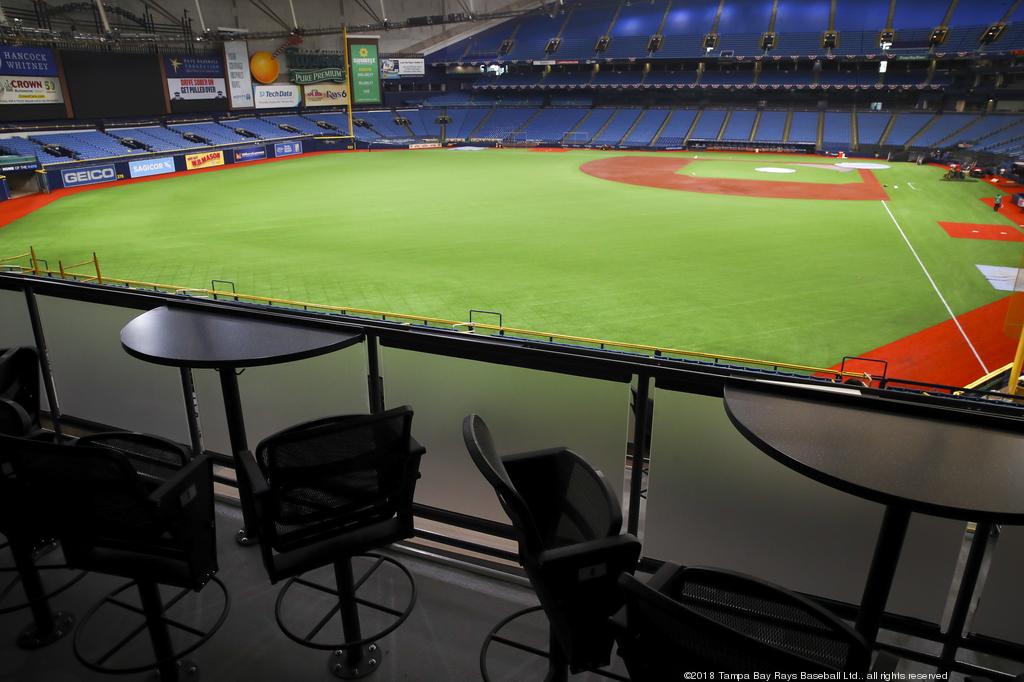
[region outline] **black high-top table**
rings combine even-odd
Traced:
[[[855,625],[871,646],[875,643],[912,512],[978,523],[959,588],[941,658],[941,667],[949,669],[954,663],[993,523],[1024,525],[1024,438],[1021,421],[972,415],[948,409],[927,410],[914,405],[839,391],[821,391],[751,382],[728,384],[724,390],[725,410],[736,428],[753,444],[780,463],[830,487],[883,504],[886,508]]]
[[[147,362],[182,368],[210,368],[218,370],[224,402],[230,441],[237,479],[245,476],[245,469],[238,458],[248,447],[236,372],[237,368],[271,365],[318,356],[360,343],[364,335],[360,332],[320,329],[225,312],[186,307],[164,306],[149,311],[133,319],[121,331],[121,345],[131,355]],[[239,485],[244,527],[238,533],[238,543],[245,545],[257,542],[252,503],[247,493],[248,486]],[[199,428],[190,422],[196,417],[189,407],[190,430]]]

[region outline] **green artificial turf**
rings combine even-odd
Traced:
[[[615,153],[582,151],[558,154],[505,150],[472,152],[428,151],[320,155],[104,188],[67,196],[0,230],[0,257],[22,252],[31,244],[48,263],[80,261],[96,250],[106,275],[204,288],[214,278],[234,281],[239,292],[464,320],[470,308],[502,311],[506,325],[607,339],[827,366],[948,319],[948,315],[880,201],[805,201],[710,195],[626,185],[589,176],[578,169],[581,163]],[[889,188],[892,210],[957,315],[1000,298],[974,264],[1018,265],[1020,244],[949,238],[936,221],[1009,223],[978,200],[996,193],[983,182],[943,183],[939,168],[899,164],[876,175]],[[733,172],[771,180],[753,167],[824,160],[818,157],[700,155]],[[808,169],[776,179],[818,181],[832,170]]]

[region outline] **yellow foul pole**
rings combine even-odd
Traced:
[[[1018,395],[1020,378],[1024,364],[1024,327],[1022,327],[1020,339],[1017,348],[1009,379],[1008,388],[1008,392],[1012,395]]]
[[[343,25],[343,41],[344,59],[346,75],[348,127],[348,133],[352,140],[354,146],[353,112],[352,110],[353,94],[348,40],[347,25]]]

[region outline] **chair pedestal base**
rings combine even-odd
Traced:
[[[356,646],[357,652],[347,651],[339,648],[333,652],[327,661],[329,672],[334,676],[341,679],[358,679],[369,675],[376,671],[380,666],[383,653],[375,642]]]
[[[62,612],[54,612],[50,618],[46,628],[41,628],[36,622],[26,627],[19,633],[17,644],[21,649],[32,650],[47,646],[59,640],[72,631],[75,620],[73,614]]]
[[[200,671],[199,667],[195,662],[188,659],[181,659],[176,661],[177,669],[175,676],[179,682],[198,682],[200,675]],[[168,682],[161,677],[160,671],[154,671],[146,677],[147,682]]]

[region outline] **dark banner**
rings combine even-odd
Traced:
[[[91,118],[148,116],[164,114],[166,110],[159,58],[155,55],[124,54],[70,50],[61,52],[68,88],[68,93],[77,118]]]

